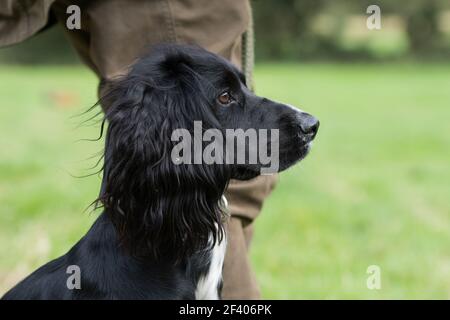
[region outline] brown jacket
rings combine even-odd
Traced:
[[[56,0],[47,0],[35,1],[25,0],[21,1],[11,0],[5,0],[0,2],[0,45],[1,47],[18,43],[30,37],[47,25],[51,5]]]

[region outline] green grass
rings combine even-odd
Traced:
[[[256,87],[259,94],[299,106],[321,118],[321,128],[310,156],[301,164],[282,174],[277,188],[265,204],[262,214],[257,221],[251,256],[265,298],[362,298],[450,298],[450,89],[450,65],[336,65],[332,64],[300,65],[260,65],[256,71]],[[88,229],[96,215],[82,212],[98,193],[100,179],[96,176],[80,179],[72,176],[89,173],[96,159],[85,160],[102,149],[102,142],[80,142],[76,140],[97,137],[98,127],[77,127],[82,118],[70,118],[95,103],[97,81],[93,75],[81,67],[3,67],[0,73],[0,294],[38,266],[63,253]],[[369,265],[377,265],[381,267],[382,290],[368,290],[366,286],[366,270]]]

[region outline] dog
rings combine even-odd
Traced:
[[[159,46],[136,61],[125,76],[111,82],[108,90],[98,103],[107,107],[105,113],[106,130],[102,185],[98,197],[94,203],[103,210],[90,230],[64,255],[42,266],[5,294],[3,299],[219,299],[222,281],[222,268],[226,244],[225,223],[227,215],[226,202],[222,196],[230,179],[248,180],[260,175],[264,165],[260,160],[251,163],[235,161],[208,163],[176,163],[172,157],[174,145],[173,131],[182,128],[192,133],[194,122],[201,121],[204,128],[223,132],[227,129],[250,129],[277,130],[278,172],[285,170],[305,157],[318,130],[319,122],[315,117],[296,108],[257,96],[247,87],[244,75],[226,60],[197,46],[168,44]],[[79,270],[79,280],[72,283],[70,270]],[[241,139],[246,151],[252,148],[250,139]],[[275,152],[272,137],[263,146]],[[236,160],[237,154],[227,156],[228,160]]]

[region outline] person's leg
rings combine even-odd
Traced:
[[[81,30],[68,30],[67,34],[85,63],[102,79],[102,83],[118,75],[125,73],[128,67],[148,46],[163,42],[175,42],[197,44],[212,52],[219,54],[241,67],[242,50],[241,45],[242,36],[249,24],[250,4],[243,0],[185,0],[121,1],[117,0],[101,1],[79,1],[82,17]],[[223,298],[246,299],[259,299],[259,290],[251,268],[248,250],[251,237],[251,223],[259,213],[263,202],[274,185],[275,176],[263,176],[246,182],[232,181],[226,193],[231,216],[228,226],[228,245],[224,268],[224,279]],[[61,22],[65,24],[67,1],[60,0],[54,5],[53,10]]]
[[[270,176],[260,176],[254,179],[247,181],[242,181],[232,180],[225,194],[229,204],[229,208],[231,216],[228,226],[228,237],[227,250],[224,265],[224,283],[222,295],[222,299],[260,299],[260,293],[258,285],[250,263],[249,250],[253,233],[253,221],[259,214],[264,200],[271,192],[276,183],[277,175]]]

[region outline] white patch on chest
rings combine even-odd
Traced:
[[[219,298],[218,290],[220,282],[222,279],[222,275],[223,263],[225,254],[226,246],[226,237],[219,243],[221,244],[216,244],[211,252],[211,261],[209,269],[207,273],[203,276],[202,276],[198,282],[195,294],[196,300],[218,300]]]
[[[222,281],[222,273],[223,265],[226,249],[227,238],[226,237],[226,233],[224,233],[224,237],[220,243],[216,243],[214,247],[211,252],[211,261],[208,272],[198,280],[195,296],[197,300],[219,300],[219,295],[218,290],[220,281]],[[228,205],[227,200],[223,196],[222,200],[225,207]]]

